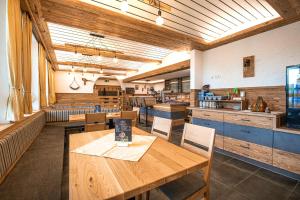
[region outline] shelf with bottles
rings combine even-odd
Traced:
[[[200,100],[199,103],[199,107],[202,108],[208,108],[221,109],[226,108],[224,109],[242,110],[246,110],[248,105],[247,100],[243,99],[245,100]]]

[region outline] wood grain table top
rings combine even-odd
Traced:
[[[69,165],[69,199],[126,199],[137,195],[160,186],[166,183],[198,170],[207,166],[208,162],[206,158],[187,150],[159,138],[157,138],[150,148],[138,162],[119,160],[101,157],[78,154],[70,152]],[[112,128],[111,130],[99,131],[70,135],[70,151],[75,149],[105,135],[114,131]],[[146,135],[150,134],[133,126],[133,134]]]
[[[85,114],[78,114],[76,115],[69,115],[69,122],[85,122]],[[121,116],[120,112],[115,112],[117,113],[107,113],[106,115],[106,119],[111,119],[120,118]]]

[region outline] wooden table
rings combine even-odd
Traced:
[[[85,122],[85,114],[78,114],[76,115],[69,115],[69,122]],[[120,112],[115,112],[117,113],[107,113],[106,116],[107,119],[111,119],[120,118],[121,115]]]
[[[126,161],[73,153],[69,152],[69,198],[72,199],[125,199],[136,196],[140,194],[160,186],[166,183],[207,166],[209,160],[199,155],[191,152],[159,138],[157,138],[150,148],[138,162]],[[99,131],[70,135],[70,151],[75,149],[107,134],[112,132],[112,130]],[[133,126],[133,134],[148,135],[148,133]]]

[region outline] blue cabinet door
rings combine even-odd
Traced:
[[[289,152],[294,153],[300,154],[300,135],[296,134],[287,133],[278,131],[275,131],[274,134],[274,148],[285,151]]]
[[[222,135],[223,135],[223,122],[208,120],[197,118],[193,117],[192,120],[192,124],[193,124],[206,127],[213,128],[215,129],[217,134]]]
[[[229,123],[224,123],[224,136],[225,136],[245,141],[265,146],[272,147],[273,145],[273,130],[269,129],[258,128],[254,127],[238,125]]]

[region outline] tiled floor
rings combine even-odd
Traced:
[[[219,153],[214,153],[211,178],[211,199],[214,200],[281,200],[300,200],[300,183],[296,181],[280,175],[271,172],[236,159],[224,155]],[[179,134],[172,135],[172,142],[179,144],[180,138]],[[148,127],[140,126],[139,127],[147,131],[152,130]],[[157,195],[155,199],[160,199]]]

